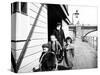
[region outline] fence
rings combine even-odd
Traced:
[[[90,45],[96,50],[98,49],[98,37],[92,36],[86,36],[85,38],[89,44]]]

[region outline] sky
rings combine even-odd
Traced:
[[[81,24],[88,24],[93,25],[97,25],[97,15],[98,17],[97,12],[97,7],[89,6],[80,6],[76,5],[78,6],[74,5],[68,5],[69,18],[71,21],[72,23],[72,14],[76,12],[77,9],[79,13],[79,20]]]

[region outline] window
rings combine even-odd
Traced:
[[[19,12],[19,2],[15,2],[11,4],[11,14],[13,14],[17,12]]]
[[[21,2],[21,13],[23,14],[27,14],[27,3],[25,2]]]
[[[11,14],[15,14],[13,13],[19,12],[23,14],[27,15],[27,3],[25,2],[20,2],[22,3],[18,2],[13,2],[15,3],[11,3]]]

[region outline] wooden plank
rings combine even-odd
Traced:
[[[27,48],[28,45],[33,32],[37,22],[37,20],[39,17],[41,11],[44,4],[42,4],[37,15],[32,27],[27,38],[27,41],[25,43],[21,53],[20,54],[19,58],[17,62],[16,67],[17,73],[19,69],[22,62],[24,56],[26,52]]]

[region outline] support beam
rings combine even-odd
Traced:
[[[61,7],[63,11],[66,16],[66,19],[64,19],[67,24],[69,25],[71,23],[68,17],[69,15],[69,14],[65,6],[66,5],[60,5],[60,7]]]
[[[16,67],[16,63],[12,52],[11,50],[11,58],[12,70],[13,71],[16,73],[17,73]]]
[[[66,9],[66,5],[63,5],[64,8],[68,16],[69,16],[68,9],[68,4]]]
[[[91,31],[90,31],[86,33],[83,37],[83,38],[87,36],[89,33],[97,31],[96,29]]]

